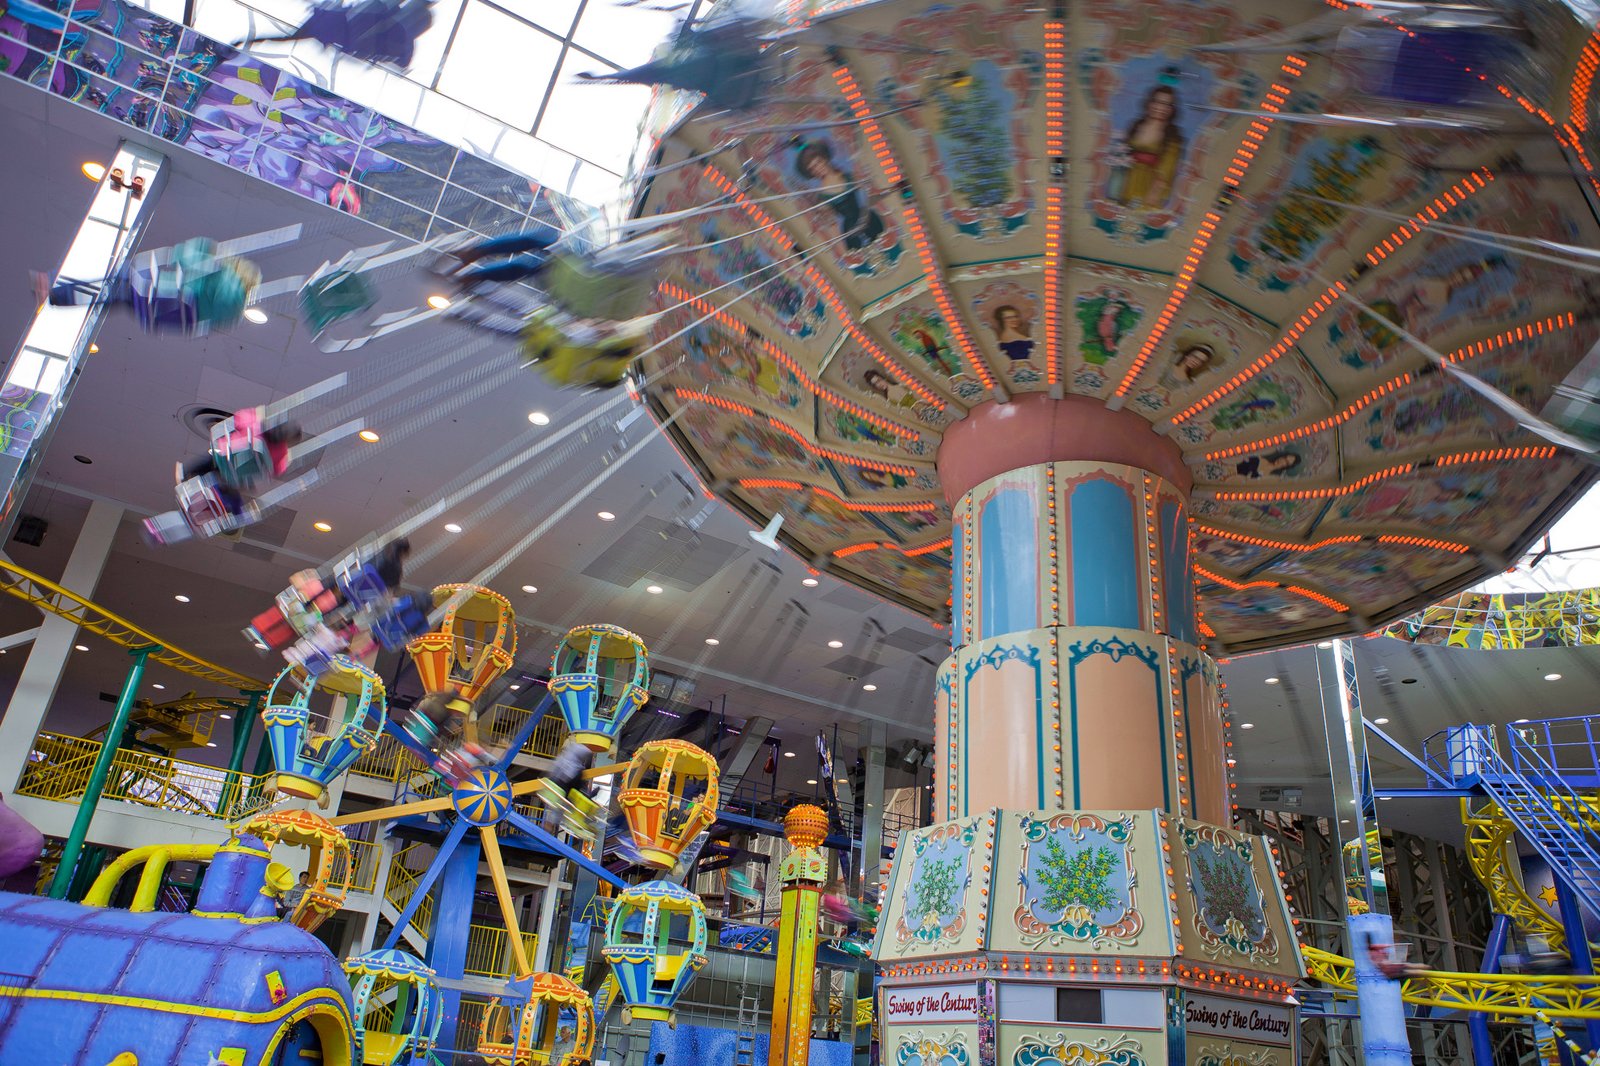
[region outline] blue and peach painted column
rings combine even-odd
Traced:
[[[1155,808],[1218,825],[1228,824],[1230,807],[1216,665],[1200,646],[1201,622],[1196,607],[1186,503],[1192,480],[1177,447],[1137,415],[1091,402],[1038,396],[978,407],[946,433],[938,460],[941,479],[954,511],[953,652],[939,670],[936,695],[935,817],[957,819],[991,808],[1063,810]]]

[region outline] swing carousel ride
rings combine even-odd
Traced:
[[[1557,6],[1463,15],[1330,2],[1292,5],[1202,5],[1170,20],[1163,4],[823,4],[775,21],[740,103],[664,93],[652,118],[650,169],[637,203],[647,218],[725,199],[739,207],[692,222],[699,249],[669,261],[654,336],[685,335],[645,356],[652,405],[709,486],[759,524],[783,516],[779,540],[817,567],[939,621],[947,616],[950,571],[980,532],[959,497],[1031,449],[1041,458],[1117,460],[1138,451],[1187,507],[1192,535],[1169,562],[1192,572],[1200,593],[1199,635],[1215,649],[1239,651],[1367,630],[1498,571],[1593,478],[1592,447],[1541,414],[1559,393],[1591,379],[1595,328],[1593,44]],[[1172,515],[1150,514],[1136,484],[1128,515],[1091,519],[1068,484],[1038,485],[1018,507],[1122,541]],[[757,266],[776,276],[744,300],[698,296]],[[1071,559],[1033,559],[1054,601],[1074,595]]]

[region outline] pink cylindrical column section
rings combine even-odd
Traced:
[[[952,819],[990,807],[1071,810],[1158,808],[1225,823],[1228,799],[1214,663],[1198,646],[1185,491],[1157,473],[1111,460],[1055,461],[1001,472],[973,484],[954,504],[953,654],[940,671],[936,731],[940,764],[935,810]]]

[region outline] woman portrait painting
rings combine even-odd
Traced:
[[[1125,207],[1153,209],[1165,206],[1171,196],[1184,153],[1184,137],[1179,125],[1179,103],[1175,86],[1157,83],[1146,95],[1139,114],[1113,147],[1114,161],[1107,188],[1107,198]]]
[[[803,180],[816,186],[814,190],[837,218],[843,246],[850,251],[863,251],[884,235],[886,229],[883,219],[869,204],[866,185],[851,177],[834,160],[834,150],[826,140],[814,139],[806,142],[796,142],[797,150],[794,160],[794,171]]]
[[[995,332],[1000,349],[1009,360],[1016,361],[1026,360],[1031,357],[1035,344],[1029,335],[1031,323],[1016,306],[1004,304],[995,308],[991,316],[990,323]]]

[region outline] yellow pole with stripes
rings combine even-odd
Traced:
[[[811,1033],[816,955],[822,884],[826,881],[827,860],[817,847],[825,838],[828,826],[827,814],[816,805],[802,804],[790,810],[784,819],[785,835],[793,849],[780,866],[782,884],[773,1009],[771,1018],[769,1066],[807,1066]]]

